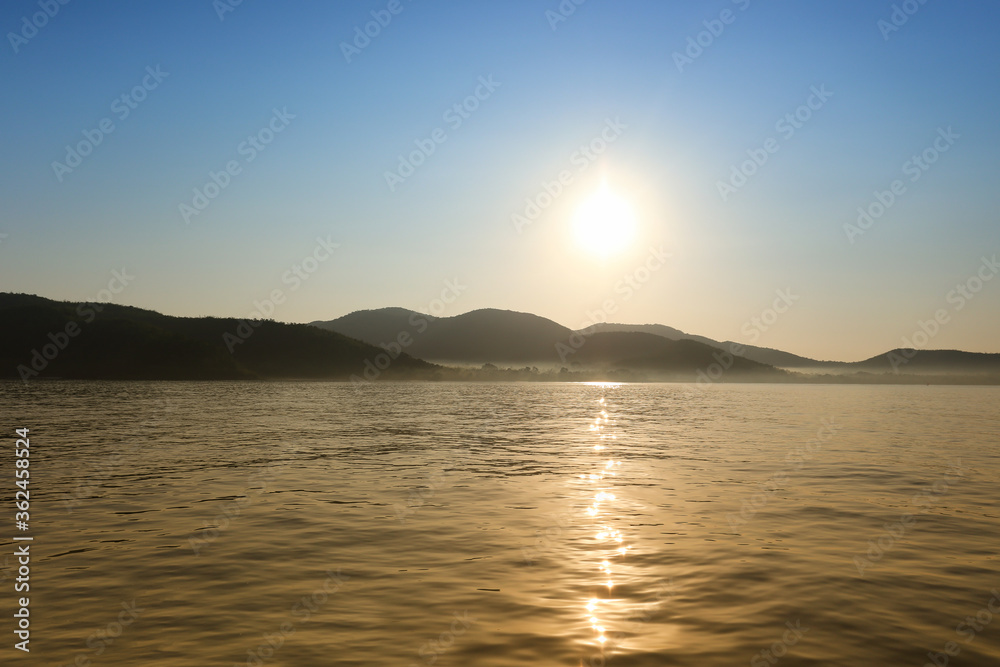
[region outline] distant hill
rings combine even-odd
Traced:
[[[0,293],[0,378],[162,380],[303,379],[397,379],[499,381],[721,381],[1000,384],[1000,355],[946,350],[893,350],[857,363],[819,362],[776,350],[744,346],[744,356],[733,355],[730,342],[709,344],[664,325],[599,325],[580,333],[533,314],[487,308],[451,317],[435,318],[400,308],[359,311],[331,321],[309,325],[210,317],[181,318],[129,306],[54,301],[33,295]],[[810,374],[787,371],[760,361],[767,357],[789,368],[809,369]]]
[[[715,347],[719,347],[723,344],[710,338],[686,333],[678,329],[661,324],[646,324],[640,325],[609,323],[595,323],[580,332],[585,334],[611,332],[641,332],[653,334],[672,340],[691,339]]]
[[[721,342],[701,336],[690,335],[668,326],[656,324],[637,325],[602,323],[589,327],[586,331],[639,331],[651,333],[673,340],[691,339],[727,351],[743,348],[741,356],[747,359],[782,369],[841,375],[884,373],[896,375],[938,375],[943,374],[960,375],[967,379],[979,375],[1000,375],[1000,354],[978,353],[948,350],[893,350],[862,361],[854,362],[820,361],[778,350],[728,341]]]
[[[255,327],[244,321],[228,318],[179,318],[128,306],[58,302],[31,295],[0,293],[0,377],[116,379],[166,380],[280,378],[344,378],[365,372],[366,361],[373,361],[383,350],[347,337],[306,325],[260,321]],[[408,372],[435,370],[435,366],[402,354],[378,374],[405,378]]]
[[[417,336],[436,318],[399,307],[373,309],[356,311],[329,322],[312,322],[311,325],[315,326],[375,345],[395,341],[401,332],[409,332]]]
[[[762,379],[783,380],[783,373],[771,366],[733,355],[695,340],[684,339],[675,341],[654,334],[642,332],[605,332],[589,335],[585,343],[578,351],[576,361],[584,365],[606,365],[610,367],[644,371],[658,376],[669,375],[673,379],[692,381],[711,367],[717,367],[725,372],[725,378],[730,380],[750,374],[756,374]]]
[[[568,328],[536,315],[495,309],[481,309],[453,317],[435,318],[399,308],[358,311],[337,319],[325,322],[312,322],[314,326],[333,331],[376,345],[387,344],[397,340],[404,334],[410,342],[405,351],[416,357],[435,362],[473,364],[493,363],[498,364],[545,364],[560,363],[555,344],[567,340],[573,332]]]
[[[717,341],[703,336],[688,334],[680,330],[660,324],[635,325],[611,323],[599,323],[587,328],[587,332],[638,331],[655,334],[673,340],[687,339],[694,340],[719,349],[730,351],[736,346],[742,349],[742,357],[750,360],[784,369],[820,369],[831,370],[844,368],[844,362],[819,361],[779,350],[729,341]]]
[[[555,363],[558,358],[555,349],[556,344],[567,339],[572,334],[571,330],[550,320],[531,314],[493,309],[483,309],[448,318],[440,318],[432,323],[427,333],[415,342],[415,354],[422,358],[446,361],[469,362],[489,361],[495,363]]]
[[[697,341],[674,341],[659,335],[640,331],[596,333],[584,336],[552,321],[535,315],[504,310],[484,309],[446,318],[430,318],[398,307],[371,311],[358,311],[332,321],[312,323],[319,327],[358,337],[372,344],[382,344],[397,340],[402,332],[412,338],[406,351],[417,357],[434,362],[471,365],[494,364],[536,364],[545,367],[566,367],[577,370],[593,369],[644,372],[651,378],[676,377],[692,381],[696,372],[707,368],[718,360],[714,355],[726,361],[727,371],[736,374],[755,373],[776,374],[776,370],[764,364],[726,354]]]
[[[486,308],[451,317],[434,318],[399,307],[355,312],[337,319],[312,324],[377,345],[394,341],[403,333],[410,338],[405,350],[416,357],[435,362],[471,366],[486,364],[535,365],[551,368],[565,367],[575,371],[599,369],[606,372],[617,370],[646,374],[647,379],[691,379],[683,376],[726,362],[726,380],[755,378],[773,380],[849,382],[896,381],[916,382],[934,381],[937,376],[950,375],[953,381],[1000,381],[1000,354],[923,350],[913,354],[896,350],[859,362],[820,361],[774,349],[692,335],[662,324],[639,325],[603,323],[575,332],[555,322],[532,314]],[[782,374],[774,369],[810,373],[806,375]],[[730,363],[728,359],[733,348],[742,352]]]
[[[930,350],[896,349],[863,361],[846,364],[851,370],[870,372],[896,372],[908,374],[936,374],[951,373],[974,374],[993,374],[1000,373],[1000,354],[990,353],[977,353],[953,350]]]

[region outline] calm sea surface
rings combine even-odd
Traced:
[[[49,665],[504,666],[924,665],[932,659],[958,667],[1000,665],[1000,612],[1000,536],[1000,387],[727,385],[702,389],[670,384],[382,384],[360,390],[338,383],[37,383],[0,383],[3,428],[0,467],[3,633],[0,663]],[[31,428],[30,528],[31,542],[31,654],[14,650],[14,429]]]

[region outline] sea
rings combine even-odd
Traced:
[[[1000,666],[1000,387],[851,385],[532,383],[129,382],[0,382],[0,516],[0,599],[4,613],[0,665],[464,667],[557,666]],[[30,496],[22,525],[14,521],[24,486]],[[27,429],[29,456],[17,452],[18,429]]]

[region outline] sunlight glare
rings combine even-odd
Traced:
[[[621,251],[629,246],[636,234],[637,220],[632,207],[629,202],[612,191],[603,183],[599,190],[582,202],[574,217],[574,229],[578,243],[589,252],[603,256],[610,255]]]

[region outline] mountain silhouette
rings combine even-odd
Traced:
[[[312,323],[316,326],[360,339],[375,345],[387,345],[405,335],[411,340],[405,350],[415,357],[443,364],[529,364],[611,370],[615,368],[650,371],[657,374],[679,372],[691,373],[717,362],[715,355],[726,361],[727,369],[738,373],[748,371],[774,373],[775,369],[764,364],[722,353],[717,349],[693,340],[676,341],[647,332],[606,332],[584,335],[545,318],[532,314],[496,309],[482,309],[451,317],[433,318],[400,308],[386,308],[377,310],[358,311],[335,320]]]
[[[898,348],[848,366],[868,372],[880,372],[889,371],[903,373],[943,374],[948,373],[982,374],[993,373],[1000,373],[1000,354],[967,352],[955,350],[919,350]]]
[[[635,325],[611,323],[599,323],[589,326],[587,331],[593,332],[626,331],[638,331],[655,334],[673,340],[694,340],[719,349],[730,351],[737,349],[741,351],[740,356],[750,360],[784,369],[820,369],[833,370],[846,368],[846,362],[826,361],[815,360],[779,350],[730,341],[719,341],[703,336],[688,334],[675,328],[660,324]]]
[[[31,295],[0,293],[0,316],[5,324],[0,330],[0,377],[25,379],[58,378],[154,380],[193,379],[270,379],[285,378],[344,379],[364,371],[367,362],[373,362],[384,350],[342,335],[303,324],[286,324],[269,321],[251,322],[229,318],[180,318],[129,306],[59,302]],[[408,378],[408,373],[434,371],[434,366],[401,353],[379,376]]]
[[[313,322],[315,326],[378,345],[388,344],[407,334],[412,340],[405,351],[416,357],[435,362],[479,364],[488,363],[501,364],[538,363],[549,364],[559,362],[556,345],[569,339],[573,331],[550,320],[531,314],[493,309],[482,309],[451,317],[435,318],[399,308],[387,308],[376,310],[358,311],[329,322]]]
[[[486,308],[450,317],[432,317],[402,308],[367,310],[311,325],[210,317],[174,317],[131,306],[53,301],[35,295],[0,293],[0,378],[43,379],[198,380],[277,379],[392,380],[591,380],[712,382],[721,381],[814,382],[895,382],[1000,383],[1000,355],[947,350],[893,350],[859,362],[819,362],[773,349],[743,347],[744,356],[734,354],[730,342],[710,344],[665,325],[602,325],[578,332],[534,314]],[[762,351],[774,360],[824,372],[805,374],[759,362]]]
[[[727,380],[741,374],[756,374],[766,380],[788,379],[774,370],[808,371],[810,375],[796,375],[795,381],[872,381],[872,375],[912,376],[906,382],[947,374],[979,383],[982,377],[1000,375],[1000,354],[976,353],[944,350],[890,351],[859,362],[821,361],[774,349],[692,335],[662,324],[639,325],[599,323],[577,332],[538,315],[486,308],[451,317],[435,318],[402,308],[357,311],[333,320],[312,322],[316,326],[356,338],[375,345],[389,344],[401,335],[409,336],[405,351],[421,359],[446,364],[478,365],[485,364],[533,364],[576,368],[645,370],[660,378],[709,368],[713,363],[725,367]]]
[[[756,374],[762,378],[778,379],[783,373],[774,367],[731,354],[697,341],[688,339],[670,340],[658,335],[642,332],[603,332],[587,336],[586,342],[577,352],[577,362],[587,365],[605,365],[633,370],[643,370],[655,373],[659,376],[672,375],[671,379],[687,379],[693,374],[696,378],[699,372],[705,373],[710,367],[718,367],[732,379],[734,375]]]

